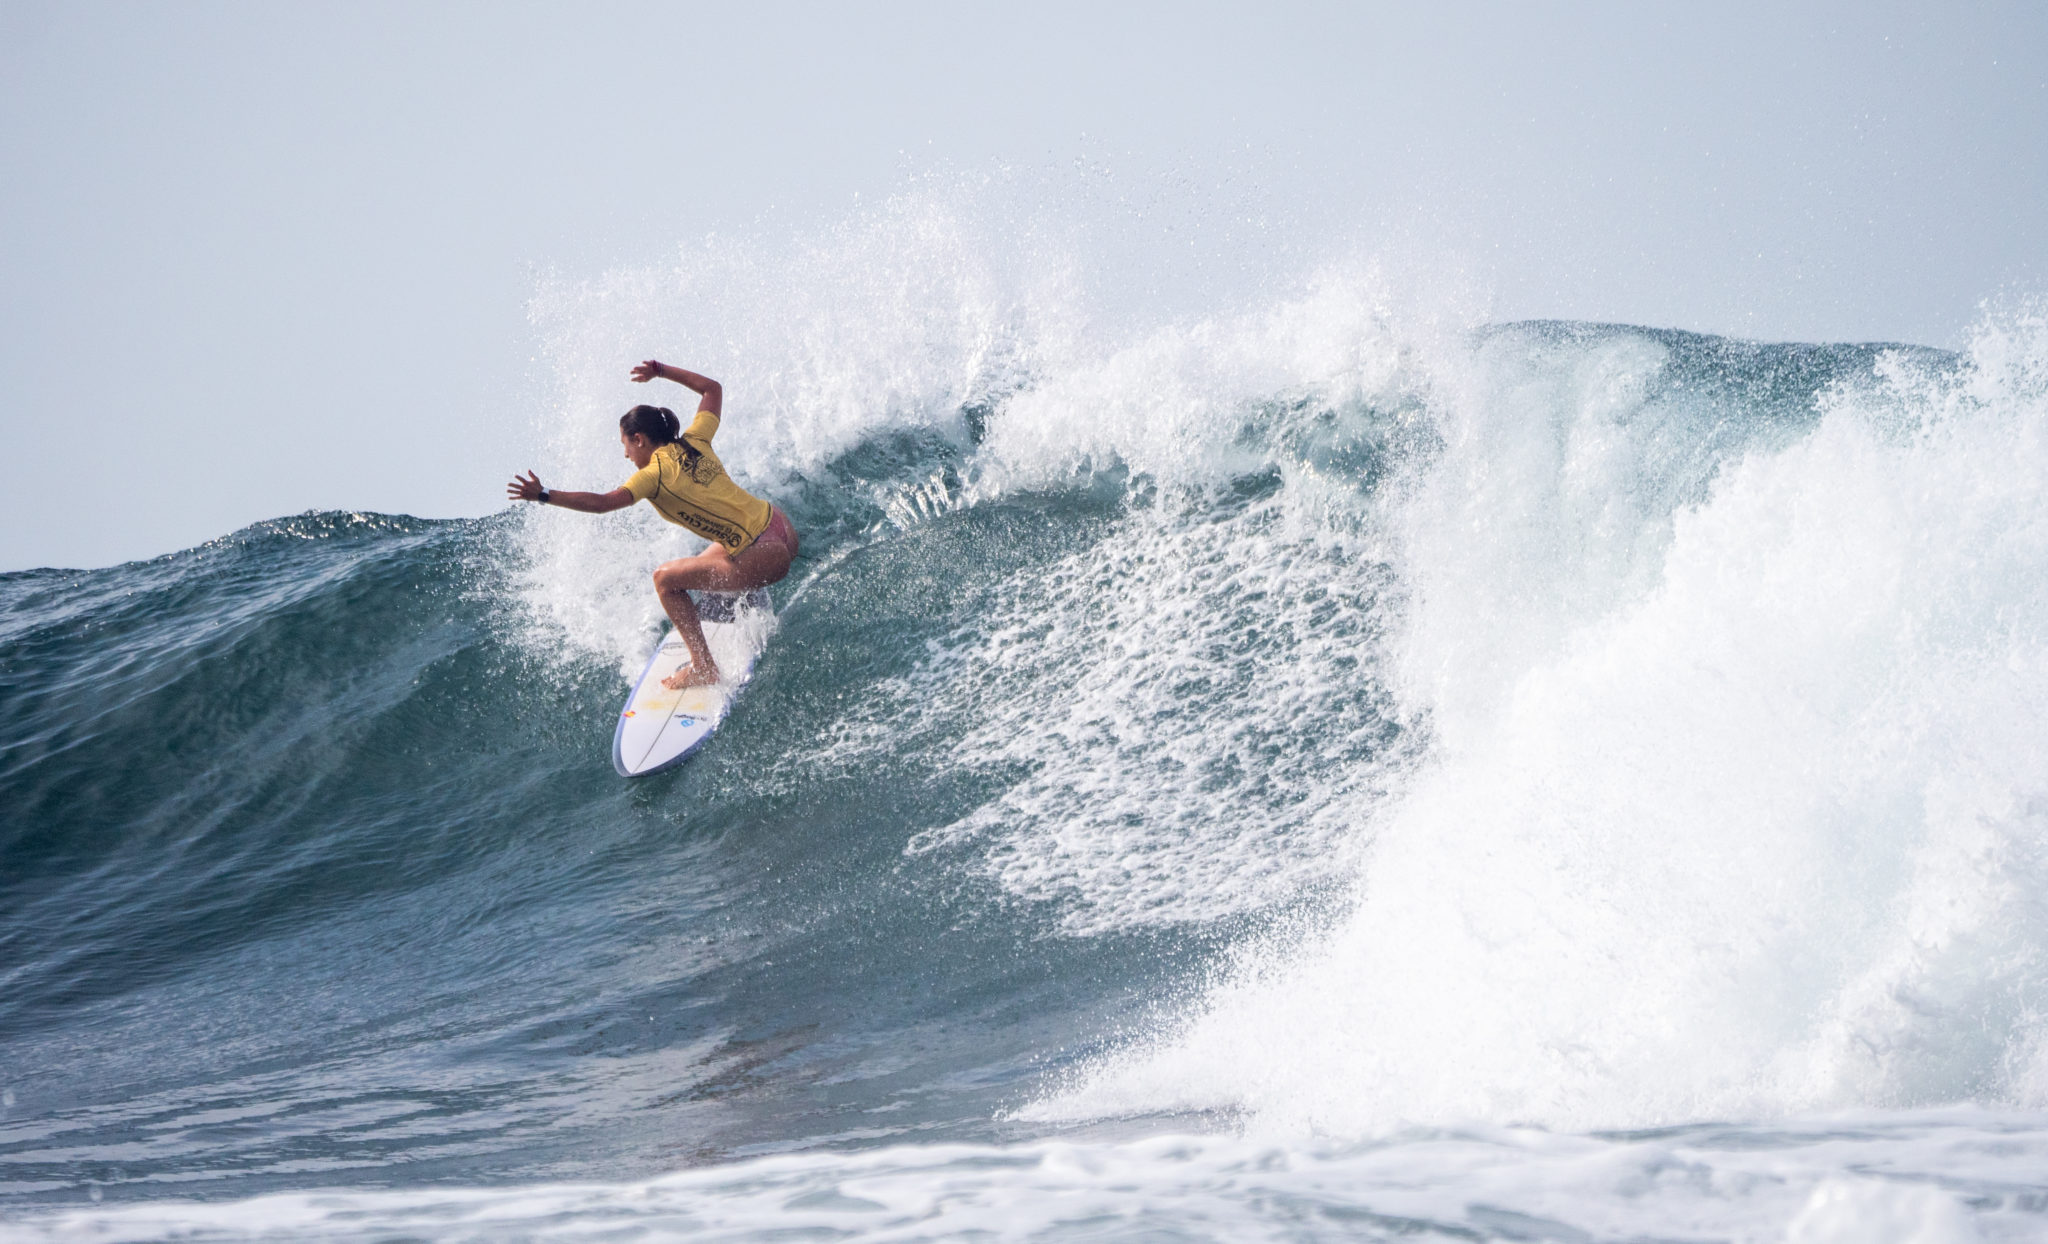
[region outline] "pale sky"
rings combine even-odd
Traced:
[[[1959,342],[1985,301],[2048,293],[2048,4],[875,4],[47,4],[0,0],[0,569],[108,564],[184,548],[257,520],[318,508],[467,516],[499,508],[510,469],[529,465],[529,418],[546,389],[526,308],[543,274],[587,279],[719,232],[769,245],[822,228],[925,177],[1024,167],[1052,184],[1077,162],[1198,217],[1204,203],[1258,204],[1268,221],[1243,270],[1418,231],[1491,290],[1495,315],[1621,321],[1776,339]]]

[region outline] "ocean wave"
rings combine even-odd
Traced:
[[[1457,1123],[1581,1130],[1966,1101],[2030,1110],[2048,1089],[2042,991],[2048,558],[2048,337],[2025,308],[1989,315],[1964,353],[1891,345],[1770,345],[1612,324],[1487,324],[1464,299],[1418,294],[1373,265],[1346,263],[1196,316],[1094,315],[1084,266],[1047,235],[998,246],[1008,222],[898,201],[781,255],[717,239],[667,262],[543,287],[533,307],[553,376],[540,473],[555,487],[611,486],[624,365],[652,353],[720,374],[730,410],[718,444],[738,479],[787,507],[806,538],[767,652],[713,747],[670,775],[622,784],[605,760],[612,713],[659,632],[651,568],[697,543],[640,511],[597,518],[536,509],[465,522],[302,514],[134,566],[0,576],[0,1197],[155,1196],[172,1181],[214,1197],[346,1182],[617,1180],[815,1146],[1040,1145],[1091,1128],[1217,1129],[1284,1150]]]

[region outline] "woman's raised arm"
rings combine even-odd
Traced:
[[[722,389],[718,382],[700,374],[652,360],[645,360],[631,369],[630,378],[636,382],[645,383],[657,377],[675,382],[700,394],[699,409],[722,417]]]
[[[529,471],[525,477],[516,476],[508,485],[508,495],[510,499],[536,502],[588,513],[606,513],[629,507],[635,503],[634,495],[623,486],[606,493],[580,492],[549,490],[542,486],[535,473]]]

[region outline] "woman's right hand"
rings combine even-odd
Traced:
[[[523,478],[515,475],[514,479],[508,483],[508,497],[513,500],[526,501],[538,501],[545,490],[534,472],[530,471]]]
[[[659,362],[651,359],[642,362],[633,367],[630,374],[632,380],[639,383],[645,383],[661,376],[662,366]]]

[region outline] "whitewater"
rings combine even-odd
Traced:
[[[1962,1241],[2048,1239],[2048,318],[2030,303],[1988,307],[1960,350],[1899,343],[1764,343],[1632,325],[1495,320],[1464,281],[1349,253],[1222,296],[1147,305],[1056,230],[909,194],[787,246],[716,237],[588,279],[548,276],[536,288],[533,462],[551,487],[615,487],[625,367],[652,354],[719,377],[729,405],[718,448],[738,481],[787,509],[804,538],[756,674],[711,746],[677,772],[626,783],[607,760],[613,713],[660,633],[648,572],[697,543],[641,509],[597,518],[531,508],[468,521],[309,512],[144,563],[0,575],[0,1235],[29,1239],[1274,1239]]]

